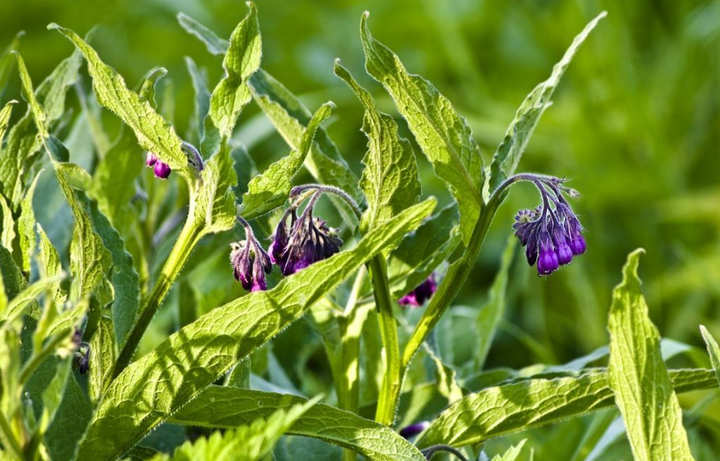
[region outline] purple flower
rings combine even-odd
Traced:
[[[245,240],[231,244],[231,249],[230,259],[235,279],[240,282],[246,291],[263,291],[267,289],[265,274],[270,272],[272,268],[272,264],[269,256],[260,246],[255,240],[254,236],[250,235],[249,240]]]
[[[169,165],[159,160],[159,159],[154,153],[148,152],[146,156],[146,163],[147,167],[153,168],[153,171],[156,177],[160,179],[167,179],[171,173],[171,169]]]
[[[316,262],[326,259],[339,252],[343,242],[337,235],[339,231],[328,226],[326,221],[312,216],[312,205],[309,205],[298,219],[294,208],[289,209],[282,217],[275,231],[269,251],[273,262],[278,265],[283,275],[287,276],[305,268]]]
[[[408,439],[419,434],[429,427],[431,424],[427,421],[423,421],[410,425],[400,429],[399,433],[403,438]]]
[[[558,269],[562,265],[570,264],[574,256],[582,255],[586,250],[586,243],[582,234],[583,228],[574,212],[565,198],[563,192],[573,197],[580,196],[577,192],[561,185],[565,180],[541,176],[529,175],[530,179],[540,192],[544,204],[532,210],[522,210],[517,213],[513,227],[522,245],[526,247],[526,257],[529,265],[533,266],[537,262],[538,275],[548,275]]]
[[[84,342],[80,342],[78,347],[75,352],[73,358],[73,368],[77,370],[80,374],[84,374],[88,372],[90,364],[89,365],[90,356],[91,352],[89,344]]]
[[[406,306],[420,307],[434,294],[437,288],[437,284],[433,272],[429,277],[410,292],[398,300],[399,305]]]

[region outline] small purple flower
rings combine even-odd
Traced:
[[[89,365],[91,351],[89,344],[84,342],[80,342],[78,347],[75,352],[73,358],[73,368],[77,370],[81,374],[85,374],[88,372],[90,364]]]
[[[574,212],[565,198],[563,192],[573,197],[579,197],[578,193],[572,189],[562,186],[564,180],[541,176],[527,175],[540,192],[544,203],[533,210],[522,210],[517,213],[513,227],[522,245],[526,247],[526,257],[529,265],[533,266],[537,262],[538,275],[548,275],[558,269],[562,265],[568,264],[572,261],[573,257],[584,253],[586,249],[586,243],[582,234],[583,228]]]
[[[249,240],[245,240],[231,244],[231,249],[230,259],[235,279],[240,282],[246,291],[263,291],[267,289],[267,285],[265,275],[271,271],[272,265],[269,255],[265,252],[250,233]]]
[[[433,272],[429,277],[410,292],[398,300],[398,304],[405,306],[421,307],[428,299],[430,299],[437,289],[437,285],[434,274]]]
[[[399,430],[399,435],[406,439],[413,437],[419,434],[429,427],[430,423],[427,421],[423,421],[407,426]]]
[[[328,226],[325,220],[312,216],[313,201],[304,211],[298,219],[294,208],[289,209],[282,217],[275,231],[269,251],[273,262],[279,266],[282,274],[287,276],[305,268],[316,262],[326,259],[339,252],[343,242],[338,236],[338,230]]]
[[[171,169],[169,165],[159,160],[159,159],[154,153],[148,152],[146,156],[146,163],[147,167],[153,168],[153,171],[156,177],[160,179],[167,179],[171,173]]]

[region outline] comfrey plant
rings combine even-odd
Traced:
[[[597,17],[578,36],[550,76],[526,97],[488,167],[466,122],[429,81],[407,72],[398,56],[370,35],[367,13],[362,16],[360,32],[367,72],[388,92],[437,176],[447,185],[453,203],[433,214],[436,200],[422,197],[414,144],[399,135],[396,119],[378,110],[372,97],[337,60],[333,71],[359,99],[364,111],[362,130],[369,139],[361,178],[357,177],[321,125],[335,107],[327,102],[311,114],[289,90],[260,68],[261,42],[256,6],[248,2],[249,12],[226,41],[184,14],[178,17],[181,26],[204,42],[211,53],[223,56],[224,77],[209,92],[205,75],[190,58],[185,58],[197,93],[192,128],[182,139],[157,108],[154,85],[167,71],[152,69],[134,91],[76,32],[51,24],[77,48],[36,90],[19,54],[15,54],[27,109],[3,142],[14,100],[0,111],[2,243],[0,250],[0,446],[10,459],[53,460],[170,459],[164,439],[181,440],[175,459],[286,459],[289,452],[316,458],[423,461],[441,453],[461,459],[484,459],[484,441],[563,419],[581,416],[615,401],[629,428],[628,437],[639,459],[661,459],[655,451],[668,448],[690,460],[673,386],[686,390],[717,386],[711,370],[667,370],[639,288],[636,252],[630,256],[610,312],[610,368],[552,368],[553,377],[502,370],[487,374],[482,367],[502,310],[514,243],[507,246],[488,306],[478,313],[478,356],[461,368],[446,363],[432,333],[470,275],[492,220],[513,184],[531,182],[541,194],[540,207],[518,212],[513,227],[530,263],[545,277],[587,250],[583,229],[567,198],[579,196],[557,177],[515,172],[531,135],[575,52],[604,14]],[[57,130],[69,87],[75,88],[95,129],[102,130],[97,104],[118,116],[125,126],[111,146],[98,149],[90,173],[74,163]],[[234,139],[236,122],[244,107],[254,101],[290,146],[291,152],[254,176],[249,155]],[[58,250],[35,219],[32,198],[43,166],[53,173],[66,201],[74,222],[69,248]],[[312,355],[320,343],[332,378],[297,379],[296,373],[312,374],[298,354]],[[267,344],[284,329],[294,347],[282,348],[297,366],[293,372]],[[83,58],[92,82],[92,94],[75,85]],[[651,421],[638,413],[637,397],[663,413]],[[293,184],[302,167],[315,178],[312,184]],[[517,460],[523,441],[501,456],[506,460]],[[314,335],[292,336],[298,324],[314,330]],[[245,239],[232,242],[229,232],[237,225]],[[228,243],[230,269],[243,288],[233,289],[227,258]],[[661,442],[646,444],[647,434],[656,434]],[[300,437],[316,438],[322,442],[304,445]],[[716,360],[718,347],[704,332]],[[169,317],[178,319],[165,338]],[[159,323],[150,323],[164,304]],[[142,174],[143,160],[153,173]]]

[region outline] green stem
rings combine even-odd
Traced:
[[[381,336],[385,355],[385,368],[375,417],[376,421],[390,427],[394,422],[398,402],[402,385],[402,364],[399,345],[397,325],[393,310],[392,301],[388,280],[386,264],[381,255],[371,259],[370,265],[376,305],[378,310]]]
[[[14,455],[17,460],[23,459],[23,451],[11,428],[9,423],[4,414],[0,411],[0,432],[2,435],[2,440],[4,447]]]
[[[195,220],[193,213],[190,213],[176,242],[158,277],[155,285],[140,314],[129,333],[116,362],[104,385],[104,391],[113,379],[117,377],[130,363],[134,353],[143,335],[195,246],[203,235],[202,228]]]

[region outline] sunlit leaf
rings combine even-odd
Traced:
[[[720,347],[717,342],[703,325],[700,326],[702,335],[706,343],[711,362],[716,374],[718,381],[719,386],[720,384]]]
[[[181,12],[177,16],[178,21],[183,28],[189,33],[195,36],[205,44],[209,52],[216,55],[223,55],[229,46],[229,42],[219,37],[212,31],[194,19]]]
[[[623,270],[623,281],[614,290],[609,319],[610,345],[610,356],[608,368],[609,383],[615,394],[615,399],[625,422],[626,430],[636,460],[650,461],[659,459],[692,460],[687,437],[682,421],[682,412],[667,369],[661,355],[659,333],[649,318],[648,307],[642,294],[640,281],[637,274],[640,256],[645,250],[637,250],[630,254]]]

